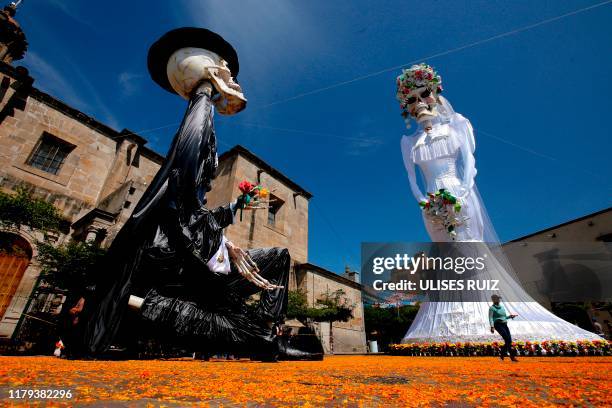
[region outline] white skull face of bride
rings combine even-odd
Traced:
[[[431,120],[437,116],[437,93],[432,91],[426,86],[413,89],[406,97],[406,112],[427,130],[431,129]]]
[[[218,112],[222,114],[231,115],[237,113],[245,108],[247,101],[239,84],[235,82],[227,62],[217,54],[205,49],[188,47],[177,50],[170,58],[167,65],[167,73],[169,81],[174,90],[185,99],[189,100],[193,91],[205,80],[210,81],[218,94],[213,97],[213,101]]]
[[[413,117],[426,131],[430,131],[432,127],[431,121],[437,116],[438,94],[442,91],[441,82],[441,78],[433,68],[425,63],[422,63],[403,70],[402,74],[397,77],[397,92],[396,96],[399,102],[402,113],[408,127],[410,127],[410,121]]]

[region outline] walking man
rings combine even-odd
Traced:
[[[503,361],[506,354],[510,354],[511,361],[518,362],[514,354],[512,347],[512,340],[510,331],[507,324],[507,318],[513,319],[518,315],[508,314],[507,313],[504,306],[500,304],[501,297],[495,294],[490,297],[493,303],[489,310],[489,319],[491,327],[491,333],[498,332],[504,340],[504,345],[501,350],[500,359]]]

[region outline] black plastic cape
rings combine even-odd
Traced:
[[[129,295],[145,296],[151,288],[167,288],[165,295],[174,296],[178,293],[189,299],[190,273],[195,271],[202,275],[207,270],[206,263],[218,248],[222,239],[222,230],[232,222],[233,214],[229,205],[212,210],[204,209],[205,199],[218,165],[213,120],[213,109],[209,96],[199,92],[191,100],[181,125],[173,141],[165,162],[135,208],[132,215],[120,231],[110,247],[101,271],[102,281],[98,283],[93,303],[85,306],[82,354],[95,355],[106,352],[116,336],[127,309]]]

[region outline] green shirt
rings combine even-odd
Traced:
[[[489,312],[489,316],[490,326],[492,327],[494,326],[494,322],[497,321],[507,322],[507,318],[509,317],[503,305],[496,305],[494,304],[490,307]]]

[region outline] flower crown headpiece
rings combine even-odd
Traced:
[[[442,90],[442,80],[439,74],[434,69],[434,68],[424,63],[412,65],[409,69],[404,69],[401,75],[397,76],[397,92],[396,96],[402,109],[406,109],[408,105],[406,101],[410,92],[417,88],[426,87],[432,91],[441,92]]]

